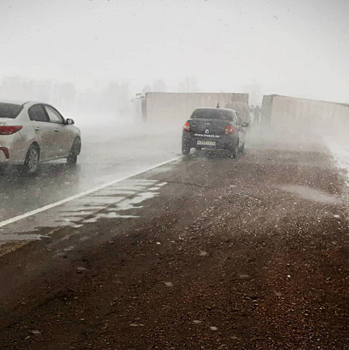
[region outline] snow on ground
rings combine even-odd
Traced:
[[[335,164],[339,169],[343,171],[344,174],[346,179],[345,181],[348,187],[349,187],[349,143],[345,142],[340,142],[332,137],[326,137],[325,139],[325,143],[328,148],[330,151],[334,159]]]
[[[344,180],[347,187],[343,192],[342,197],[343,202],[347,203],[347,215],[349,215],[349,144],[347,140],[339,138],[329,137],[325,137],[324,140],[327,147],[330,151],[333,157],[334,163],[337,168],[341,171],[344,177]]]

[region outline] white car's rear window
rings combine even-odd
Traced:
[[[15,119],[19,114],[23,107],[22,105],[13,104],[7,103],[0,103],[0,118],[6,118]]]

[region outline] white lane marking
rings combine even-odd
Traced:
[[[183,157],[177,157],[172,159],[153,166],[132,175],[119,179],[113,181],[100,186],[95,188],[81,193],[42,207],[26,213],[12,218],[4,221],[0,222],[0,228],[37,214],[43,212],[61,205],[76,199],[83,197],[87,195],[95,192],[117,183],[147,172],[154,169],[170,163],[180,159]]]

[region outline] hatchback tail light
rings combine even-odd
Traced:
[[[225,130],[225,134],[233,134],[234,132],[234,130],[233,126],[226,126]]]
[[[11,135],[21,130],[22,128],[22,126],[0,126],[0,135]]]
[[[187,132],[190,132],[190,123],[188,122],[187,121],[184,125],[184,126],[183,130]]]

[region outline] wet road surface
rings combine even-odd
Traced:
[[[22,175],[17,168],[0,172],[0,222],[58,201],[71,196],[91,189],[112,181],[123,178],[178,156],[180,148],[180,130],[167,128],[157,129],[144,127],[138,129],[132,124],[114,124],[108,132],[91,127],[87,127],[82,130],[83,149],[76,167],[70,167],[66,165],[64,160],[60,161],[42,164],[38,175],[29,177]]]
[[[235,160],[214,153],[198,152],[140,175],[118,183],[33,217],[3,228],[2,234],[25,235],[41,235],[41,239],[20,246],[17,242],[3,246],[0,261],[0,298],[3,302],[0,311],[0,338],[4,349],[225,349],[348,349],[349,230],[346,180],[335,167],[330,153],[322,144],[258,142],[251,140],[245,154]]]

